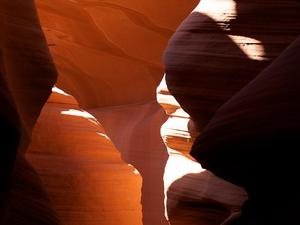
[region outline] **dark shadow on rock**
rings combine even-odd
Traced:
[[[16,165],[14,169],[13,180],[11,189],[9,211],[7,221],[4,225],[60,225],[59,219],[49,198],[48,194],[45,190],[39,176],[32,167],[23,156],[17,158]]]
[[[300,33],[300,4],[296,1],[291,0],[285,1],[265,1],[260,3],[248,1],[236,0],[237,17],[233,20],[225,22],[214,20],[207,15],[196,12],[192,13],[181,25],[171,39],[165,53],[166,77],[166,82],[171,93],[177,100],[185,111],[189,113],[201,133],[219,108],[223,104],[254,78],[276,58]],[[260,42],[264,50],[261,61],[249,57],[238,47],[239,43],[234,42],[230,35],[243,36],[255,39]],[[267,181],[272,181],[273,186],[278,186],[277,179],[289,184],[289,179],[285,178],[283,173],[273,174],[272,171],[266,172],[256,171],[263,183],[260,183],[262,189],[270,186]],[[279,203],[286,201],[275,200],[277,196],[272,190],[266,199],[263,195],[259,197],[265,205],[258,206],[266,209]],[[291,190],[281,183],[281,192],[288,193],[287,198],[294,199],[291,193],[296,193],[294,186]],[[243,207],[245,213],[254,211],[252,202],[246,201]],[[290,208],[290,214],[281,205],[279,210],[275,210],[278,214],[283,213],[287,215],[295,215],[295,210]],[[242,225],[257,224],[257,221],[252,221],[253,215],[248,215],[248,219],[241,222]],[[270,167],[274,168],[281,163],[279,156],[275,164],[270,162],[260,168]],[[230,155],[238,160],[239,155]],[[184,182],[181,177],[176,183]],[[246,46],[254,44],[245,42]],[[257,178],[253,178],[253,181],[257,182]],[[300,196],[294,196],[297,200]],[[280,192],[280,188],[275,189]]]
[[[205,171],[197,174],[191,173],[184,176],[172,183],[167,192],[167,210],[170,224],[175,225],[182,225],[186,224],[193,225],[220,225],[233,211],[238,211],[242,203],[247,197],[246,193],[243,189],[236,186],[217,177],[208,171]]]
[[[34,125],[43,105],[46,101],[51,92],[51,88],[55,82],[57,74],[49,53],[44,35],[41,29],[33,0],[23,1],[12,1],[0,0],[0,12],[1,16],[0,23],[1,30],[0,45],[0,134],[1,140],[0,177],[1,183],[0,188],[0,222],[5,225],[28,224],[50,224],[38,219],[32,220],[26,218],[33,218],[35,213],[39,213],[38,207],[30,209],[36,198],[27,198],[25,202],[23,200],[28,192],[23,192],[23,190],[32,188],[33,192],[38,185],[38,190],[42,191],[42,185],[37,183],[30,183],[38,180],[38,176],[28,182],[23,172],[27,171],[29,165],[22,160],[16,160],[18,154],[24,153],[30,141],[31,132]],[[6,215],[7,222],[1,221],[2,214]],[[18,179],[17,183],[14,182],[13,176],[17,174]],[[43,213],[46,221],[50,217],[47,213]],[[18,184],[18,191],[15,193],[16,184]]]

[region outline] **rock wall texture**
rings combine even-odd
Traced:
[[[189,224],[220,224],[231,214],[239,212],[241,204],[247,199],[247,195],[243,189],[219,178],[210,172],[206,170],[189,155],[189,152],[195,139],[199,133],[189,115],[182,109],[177,101],[170,93],[166,85],[165,76],[157,89],[157,100],[165,110],[169,118],[163,125],[161,129],[161,134],[167,149],[169,156],[165,170],[164,179],[166,199],[166,214],[170,224],[176,224],[180,225]]]
[[[298,146],[300,121],[298,117],[300,110],[298,103],[300,97],[299,88],[300,56],[300,36],[290,46],[253,80],[244,87],[219,109],[193,145],[191,153],[203,166],[221,177],[245,188],[248,194],[248,200],[243,204],[241,216],[233,224],[267,224],[271,225],[290,224],[298,224],[297,211],[299,211],[299,184],[295,179],[298,175],[296,154],[294,150]]]
[[[14,102],[15,108],[18,114],[24,141],[26,136],[30,137],[31,130],[40,111],[43,104],[47,99],[50,93],[51,87],[56,80],[56,71],[49,54],[46,42],[42,30],[41,30],[33,1],[23,2],[17,2],[1,1],[1,25],[4,35],[1,35],[1,70],[3,74],[2,78],[7,88],[7,93]]]
[[[289,43],[299,35],[300,21],[300,4],[292,0],[268,0],[261,2],[253,0],[192,0],[188,1],[172,0],[159,1],[141,0],[54,0],[18,1],[0,0],[0,43],[0,116],[2,145],[4,152],[0,160],[0,178],[5,185],[0,188],[0,223],[7,225],[97,225],[168,225],[209,225],[220,224],[229,216],[238,211],[248,196],[243,189],[219,178],[205,169],[188,154],[194,141],[220,106],[275,59]],[[162,62],[163,50],[169,45],[164,54],[165,68]],[[48,51],[49,47],[53,62]]]
[[[54,88],[52,94],[45,105],[33,132],[33,139],[27,152],[26,157],[36,170],[43,182],[56,210],[61,223],[67,225],[76,224],[129,224],[141,224],[142,217],[140,199],[140,192],[142,179],[133,167],[123,162],[120,157],[120,154],[106,134],[101,124],[90,114],[80,109],[75,99],[57,88]]]
[[[33,1],[10,1],[0,0],[0,7],[1,18],[0,23],[1,28],[0,45],[0,77],[1,95],[0,99],[1,137],[1,148],[3,153],[0,160],[0,171],[1,181],[0,198],[1,202],[0,207],[0,220],[1,224],[29,224],[32,222],[43,224],[57,224],[57,222],[54,211],[49,207],[50,203],[46,193],[43,189],[38,176],[24,158],[24,153],[30,141],[31,133],[33,127],[43,105],[47,99],[51,91],[51,87],[55,83],[57,75],[56,70],[49,54],[46,42],[37,17],[35,5]],[[38,216],[42,214],[46,217]],[[14,164],[15,168],[13,173]]]
[[[37,7],[46,37],[59,74],[57,86],[76,98],[81,108],[92,114],[103,127],[120,153],[123,161],[137,169],[142,179],[142,190],[136,190],[141,202],[131,201],[135,208],[142,208],[142,221],[135,220],[135,224],[168,224],[164,214],[164,195],[163,174],[168,155],[159,133],[160,127],[166,118],[164,112],[155,100],[156,96],[155,90],[162,77],[163,71],[162,58],[161,56],[169,38],[182,20],[195,5],[196,1],[186,3],[179,1],[105,1],[57,1],[37,0]],[[121,222],[127,224],[126,219]],[[172,5],[177,5],[173,9]],[[127,198],[131,198],[128,194]]]
[[[261,4],[256,1],[229,0],[225,1],[203,0],[183,22],[172,37],[164,56],[166,67],[166,81],[170,91],[175,97],[183,108],[193,119],[199,130],[205,126],[219,107],[253,78],[273,60],[299,35],[299,2],[293,0],[289,1],[276,1],[268,0]]]
[[[162,128],[162,135],[169,151],[173,154],[186,156],[191,148],[197,135],[201,140],[202,132],[206,130],[206,126],[220,106],[235,94],[272,62],[300,33],[300,4],[296,1],[266,1],[259,3],[255,1],[224,1],[202,0],[189,16],[184,20],[170,40],[164,55],[166,76],[158,89],[158,99],[169,115],[169,119]],[[202,224],[206,223],[220,224],[220,220],[226,216],[226,211],[233,213],[246,198],[246,193],[241,189],[229,185],[218,190],[219,198],[215,201],[223,205],[223,214],[219,212],[220,218],[214,217],[216,221],[207,221],[207,216]],[[184,185],[173,194],[173,186],[181,180],[179,179],[169,187],[168,201],[173,201],[175,206],[167,206],[170,213],[177,208],[176,204],[180,195],[180,189],[184,194]],[[215,159],[223,163],[222,169],[231,168],[230,162],[230,155],[238,161],[238,156],[228,152],[228,159],[216,154]],[[204,185],[194,181],[199,193]],[[227,126],[222,132],[230,132],[234,127]],[[211,166],[205,165],[216,172],[218,164]],[[198,193],[189,197],[193,203]],[[228,202],[235,206],[235,210],[227,206]],[[222,191],[225,196],[231,195],[231,197],[222,199]],[[213,176],[210,182],[220,179]],[[209,187],[207,192],[213,191],[213,187]],[[221,145],[215,152],[222,151]],[[201,152],[201,143],[197,147]],[[172,215],[168,217],[172,224]],[[255,117],[255,109],[251,116]],[[218,210],[216,206],[209,208]],[[247,222],[251,225],[257,222]],[[187,218],[192,219],[191,213]],[[190,224],[197,224],[196,220]],[[220,168],[218,175],[222,174]],[[201,161],[201,156],[196,157]],[[262,93],[256,93],[257,97]],[[209,182],[204,184],[209,186]]]
[[[168,40],[178,25],[196,3],[196,1],[183,2],[178,0],[156,1],[147,0],[143,1],[136,0],[124,1],[88,1],[82,0],[70,1],[66,0],[62,1],[37,0],[37,7],[42,25],[48,41],[55,63],[60,75],[57,84],[76,98],[81,106],[85,108],[94,108],[102,106],[122,105],[151,100],[155,99],[155,89],[162,77],[162,53]],[[170,7],[172,5],[177,7]]]

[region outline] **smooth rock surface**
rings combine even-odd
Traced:
[[[182,20],[195,5],[196,1],[183,2],[176,0],[170,0],[161,2],[148,0],[142,2],[137,0],[125,1],[59,1],[37,0],[37,7],[46,37],[59,74],[57,86],[76,98],[81,108],[91,113],[101,123],[116,147],[120,151],[122,160],[128,164],[132,164],[139,172],[143,180],[141,192],[135,193],[141,196],[142,211],[143,215],[142,224],[147,225],[166,225],[167,221],[164,215],[164,200],[163,175],[167,157],[167,152],[159,134],[159,129],[165,118],[164,112],[155,101],[156,95],[155,90],[162,77],[163,71],[162,58],[161,56],[169,38]]]
[[[155,101],[155,90],[163,74],[162,53],[170,36],[181,21],[195,5],[196,1],[183,2],[179,1],[121,1],[59,1],[37,0],[37,7],[42,25],[55,63],[59,73],[57,86],[76,98],[80,107],[94,115],[103,126],[109,136],[121,154],[122,159],[128,164],[132,164],[140,173],[143,180],[142,191],[138,190],[136,195],[141,195],[143,218],[141,222],[145,225],[166,225],[167,221],[164,215],[163,173],[167,157],[167,153],[159,134],[159,129],[165,118],[164,112]]]
[[[37,7],[42,25],[50,47],[59,75],[57,86],[74,96],[83,108],[94,108],[104,106],[121,105],[147,101],[155,99],[155,89],[161,80],[163,68],[161,56],[169,38],[182,20],[191,10],[197,1],[183,2],[179,0],[154,1],[150,0],[138,1],[140,0],[96,1],[77,0],[73,1],[63,0],[37,0]]]
[[[61,223],[65,225],[118,224],[130,225],[135,224],[141,224],[142,220],[140,192],[142,179],[132,166],[125,163],[120,159],[120,154],[106,134],[101,124],[90,114],[80,109],[75,99],[57,88],[53,88],[53,92],[44,108],[34,129],[32,142],[26,154],[26,157],[39,174],[56,210]]]
[[[299,33],[299,3],[291,0],[242,1],[220,0],[203,0],[179,28],[169,43],[165,56],[167,76],[158,91],[158,100],[167,113],[168,117],[156,101],[155,90],[163,75],[163,67],[161,56],[169,38],[179,24],[199,1],[193,0],[189,1],[171,0],[162,1],[144,0],[111,0],[105,1],[91,0],[37,0],[35,9],[34,1],[16,1],[0,0],[0,25],[4,35],[0,35],[0,115],[1,129],[6,135],[1,135],[7,154],[1,161],[1,180],[7,181],[0,194],[1,206],[0,219],[7,218],[5,225],[29,224],[62,225],[118,224],[123,225],[167,225],[219,224],[233,212],[239,211],[240,206],[247,196],[241,188],[222,180],[205,170],[188,155],[191,145],[218,108],[224,102],[274,59]],[[56,88],[49,99],[37,123],[37,118],[43,105],[46,101],[56,80],[56,67],[59,75]],[[10,182],[19,141],[20,155],[16,164],[12,186]],[[36,123],[31,144],[25,158],[23,157],[31,136],[32,128]],[[47,39],[47,44],[37,18],[36,8]],[[55,68],[48,51],[48,45],[54,58]],[[9,192],[11,190],[11,203],[9,208]]]
[[[183,225],[187,224],[204,225],[220,224],[232,213],[238,212],[243,202],[247,199],[247,195],[243,189],[223,180],[206,170],[188,154],[196,138],[199,133],[189,115],[181,108],[179,104],[169,92],[164,77],[157,90],[157,100],[165,110],[169,118],[161,127],[161,134],[167,149],[169,156],[166,166],[164,176],[165,193],[166,197],[166,214],[170,224]]]
[[[1,182],[0,195],[0,223],[5,225],[26,224],[57,224],[57,218],[53,209],[36,173],[26,161],[23,155],[30,141],[32,129],[43,105],[51,92],[51,87],[56,82],[57,73],[49,53],[44,35],[41,29],[35,8],[34,1],[12,1],[0,0],[0,27],[1,31],[0,40],[0,124],[1,145],[0,178]]]
[[[191,153],[203,166],[221,177],[245,188],[250,199],[243,205],[241,218],[233,224],[249,224],[254,225],[263,224],[276,225],[287,224],[291,225],[298,224],[299,198],[299,183],[294,177],[298,177],[297,148],[299,148],[300,106],[299,108],[300,93],[299,89],[300,83],[299,75],[300,71],[300,35],[273,63],[264,70],[252,81],[222,106],[218,110],[203,132],[196,140],[192,148]]]
[[[270,0],[261,2],[256,1],[228,0],[224,1],[216,0],[202,0],[189,16],[184,20],[170,40],[164,56],[166,76],[158,91],[158,98],[162,105],[170,116],[168,121],[162,128],[162,135],[168,147],[168,151],[177,156],[187,155],[197,135],[200,139],[203,130],[215,113],[218,108],[256,76],[280,54],[300,33],[300,4],[296,1],[274,1]],[[231,198],[223,198],[230,202],[239,199],[240,203],[235,201],[236,211],[246,198],[246,194],[243,190],[233,186],[217,189],[221,197],[227,190],[232,190]],[[226,216],[226,209],[232,213],[235,211],[223,204],[224,208],[211,207],[219,217],[207,223],[219,224],[222,217]],[[168,209],[176,210],[179,204],[178,198]],[[200,182],[193,185],[200,191],[203,187]],[[174,196],[181,196],[179,187],[176,193],[174,190]],[[187,220],[192,218],[192,213],[187,214]],[[210,187],[206,190],[214,190],[204,181],[205,186]],[[191,195],[192,202],[196,195]],[[186,223],[181,217],[181,224]],[[203,169],[199,165],[198,172]],[[185,189],[183,184],[180,191]],[[173,185],[181,181],[178,179]],[[204,220],[212,217],[208,215]],[[197,224],[198,219],[193,222]],[[175,98],[171,97],[170,92]],[[171,222],[173,219],[169,216]],[[215,176],[212,180],[217,179]]]
[[[221,105],[250,81],[276,57],[300,34],[300,3],[294,0],[285,0],[279,1],[267,0],[260,4],[256,1],[230,0],[223,1],[217,0],[203,0],[184,21],[170,40],[164,56],[166,75],[166,82],[171,93],[177,100],[185,111],[189,114],[200,131],[209,121],[216,111]]]

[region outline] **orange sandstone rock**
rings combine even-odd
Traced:
[[[59,88],[54,88],[53,92],[44,108],[34,129],[32,142],[27,152],[26,157],[32,164],[41,178],[58,214],[61,224],[68,225],[81,225],[100,224],[107,225],[122,224],[126,225],[137,224],[141,224],[142,217],[141,210],[141,196],[140,192],[142,179],[138,172],[131,166],[122,161],[119,153],[104,130],[101,124],[90,114],[80,109],[75,99],[71,96],[63,92]]]
[[[159,129],[165,118],[164,112],[155,101],[156,96],[155,90],[161,79],[163,72],[161,56],[169,38],[182,20],[195,5],[196,1],[186,2],[171,0],[161,2],[148,0],[142,2],[137,0],[125,1],[59,1],[37,0],[37,7],[40,17],[59,75],[57,86],[76,98],[80,107],[92,114],[103,126],[107,134],[121,154],[123,161],[134,166],[139,172],[143,180],[141,199],[144,225],[166,225],[167,221],[164,215],[164,202],[163,175],[167,157],[167,152],[159,134]],[[174,4],[177,7],[169,7]],[[136,194],[140,194],[139,190]]]
[[[46,0],[37,0],[37,7],[42,25],[46,35],[54,60],[59,72],[59,77],[57,85],[75,97],[83,108],[92,108],[105,106],[129,104],[151,100],[155,99],[155,89],[161,79],[163,69],[161,56],[169,38],[182,20],[189,12],[195,4],[195,0],[186,3],[178,0],[169,0],[161,2],[149,0],[141,1],[136,0],[124,1],[94,1],[78,0],[74,1]],[[177,7],[169,7],[174,4]]]

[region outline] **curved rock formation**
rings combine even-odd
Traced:
[[[212,0],[203,0],[185,20],[180,26],[172,37],[165,52],[166,80],[169,89],[183,108],[192,118],[199,130],[205,126],[219,107],[252,79],[288,46],[299,34],[300,21],[299,14],[300,5],[296,0],[282,1],[276,1],[268,0],[261,4],[256,1],[228,0],[224,1]]]
[[[45,0],[37,0],[37,7],[44,30],[57,68],[59,72],[59,76],[57,85],[76,98],[82,108],[90,108],[129,104],[147,101],[155,99],[155,90],[161,79],[163,70],[161,56],[169,38],[178,25],[195,4],[195,0],[185,3],[178,0],[157,1],[147,0],[141,2],[137,0],[125,1],[95,1],[77,0],[73,1]],[[171,8],[170,5],[177,5]]]
[[[196,163],[193,158],[188,154],[195,139],[199,133],[190,117],[180,106],[173,96],[169,92],[164,78],[157,90],[158,94],[157,99],[169,116],[168,120],[163,125],[161,129],[161,135],[166,145],[169,156],[165,171],[164,177],[166,201],[166,214],[170,224],[182,225],[187,224],[205,224],[209,225],[216,224],[220,224],[232,213],[238,212],[242,203],[244,202],[247,196],[244,190],[217,177],[210,172],[202,168],[200,164]]]
[[[55,82],[57,74],[47,48],[47,45],[36,14],[36,10],[33,1],[10,1],[0,0],[0,7],[1,18],[0,23],[1,27],[0,50],[0,84],[1,88],[0,107],[1,132],[2,148],[3,152],[1,157],[0,176],[1,181],[0,198],[1,202],[0,207],[0,220],[1,224],[28,224],[39,221],[39,224],[57,224],[55,214],[51,208],[47,195],[43,189],[38,177],[33,170],[28,164],[24,158],[24,153],[30,141],[31,133],[33,127],[43,105],[47,99],[51,91],[51,87]]]
[[[144,1],[142,5],[137,1],[102,2],[80,1],[51,1],[41,0],[36,2],[43,28],[57,68],[59,72],[58,86],[75,96],[81,107],[94,112],[103,122],[116,143],[123,142],[119,147],[124,161],[131,162],[138,169],[143,178],[142,202],[144,214],[143,218],[144,224],[166,224],[163,212],[163,186],[162,177],[167,156],[164,146],[159,136],[159,128],[165,118],[162,110],[155,102],[155,89],[161,78],[162,72],[161,55],[168,39],[173,31],[190,10],[195,1],[190,1],[188,5],[179,1],[166,1],[162,2]],[[48,79],[50,83],[47,83],[47,74],[55,76],[54,66],[43,59],[45,41],[34,37],[27,40],[33,33],[41,34],[35,14],[33,2],[24,2],[16,7],[19,2],[10,3],[3,0],[0,7],[3,12],[4,17],[10,17],[6,21],[14,20],[21,25],[16,29],[5,25],[3,31],[9,32],[7,38],[12,43],[1,41],[1,52],[9,53],[8,46],[15,48],[19,51],[23,50],[20,55],[25,55],[24,59],[20,60],[18,55],[11,55],[12,60],[5,56],[7,70],[16,68],[19,73],[11,72],[7,78],[12,79],[7,89],[16,88],[16,94],[23,84],[35,91],[35,86],[46,92],[47,96],[36,92],[21,93],[13,97],[11,109],[15,107],[21,112],[15,115],[20,116],[28,137],[41,107],[50,93],[49,89],[53,84],[54,79]],[[61,183],[43,172],[52,170],[48,173],[57,174],[56,166],[61,170],[55,157],[56,141],[65,138],[63,131],[57,132],[63,127],[55,128],[55,123],[49,120],[58,121],[62,116],[59,112],[59,107],[54,108],[54,103],[48,102],[33,134],[33,141],[27,154],[28,158],[37,170],[54,204],[58,209],[59,219],[64,223],[72,223],[74,219],[61,209],[61,199],[53,194],[52,183]],[[35,80],[34,76],[26,83],[26,79],[22,80],[20,74],[21,70],[27,74],[38,71],[43,74],[45,79]],[[119,123],[125,125],[120,129],[119,124],[111,123],[114,112],[121,117]],[[14,94],[12,90],[6,91],[3,87],[5,94],[2,103],[10,102],[10,93]],[[132,220],[122,222],[140,224],[138,212]],[[138,188],[140,180],[136,179],[135,187],[133,196],[139,196]],[[72,143],[59,146],[64,152],[71,148]],[[27,16],[36,21],[34,24],[21,20]],[[118,135],[119,130],[128,135],[128,139],[124,142],[123,136]],[[48,139],[51,132],[58,136],[53,142]],[[137,139],[141,137],[148,137],[148,142],[154,145],[145,145],[145,141]],[[170,3],[176,3],[181,10],[169,8]],[[141,204],[131,200],[132,207],[138,209]],[[121,110],[98,108],[103,107],[118,106]],[[37,213],[41,221],[46,218],[45,214]],[[12,117],[12,122],[17,122],[13,115],[13,110],[8,115]],[[75,178],[69,182],[79,182],[80,178]],[[16,123],[16,139],[18,139],[18,127]],[[23,223],[35,223],[29,219]],[[18,33],[20,29],[24,29],[24,38],[22,32]],[[151,123],[151,131],[146,130]],[[78,191],[68,196],[82,193]],[[135,117],[135,113],[140,114],[139,118]],[[82,132],[88,137],[90,133]],[[11,38],[10,34],[18,34]],[[142,48],[135,45],[141,43]],[[1,67],[4,61],[1,57]],[[70,211],[75,209],[69,206]],[[62,189],[67,188],[62,184]],[[49,101],[53,101],[53,95]],[[45,156],[46,151],[50,154]],[[26,57],[33,60],[28,61]],[[17,140],[11,142],[16,144]],[[41,182],[37,180],[34,184]],[[65,121],[68,126],[69,122]]]
[[[297,224],[300,198],[299,183],[295,179],[298,175],[297,164],[297,154],[295,150],[299,144],[299,132],[300,122],[299,118],[300,108],[298,103],[300,99],[300,81],[298,75],[300,71],[300,35],[272,64],[265,69],[253,80],[243,88],[219,109],[206,128],[194,143],[191,154],[207,168],[219,176],[245,188],[249,196],[249,200],[243,204],[242,215],[232,224],[268,224],[272,225],[289,224]]]
[[[170,150],[174,149],[182,154],[186,155],[194,140],[195,136],[201,137],[202,132],[219,107],[257,75],[262,70],[274,60],[300,33],[300,4],[296,1],[265,1],[259,4],[255,1],[243,1],[235,0],[221,1],[203,0],[185,20],[180,26],[170,40],[164,56],[166,73],[165,82],[170,92],[175,98],[170,98],[167,89],[163,87],[159,91],[159,97],[170,116],[169,121],[162,129],[162,134]],[[243,202],[246,197],[237,189],[231,193]],[[179,104],[187,112],[182,113]],[[195,184],[200,191],[203,186]],[[221,196],[223,189],[218,191]],[[201,149],[201,145],[196,147]],[[177,207],[175,203],[173,208]],[[222,161],[222,157],[218,159]]]
[[[164,208],[163,177],[167,154],[159,134],[159,129],[165,118],[164,112],[155,101],[155,89],[161,79],[163,69],[161,56],[168,40],[174,30],[194,5],[197,1],[191,1],[187,4],[180,1],[166,1],[162,2],[144,1],[109,1],[105,2],[93,1],[56,1],[38,0],[37,6],[42,24],[59,74],[57,86],[76,98],[80,106],[95,116],[98,121],[102,124],[108,135],[121,153],[121,157],[126,163],[131,164],[140,172],[143,182],[141,200],[143,212],[143,225],[167,224],[164,214]],[[171,4],[177,4],[179,8],[169,8]]]
[[[137,171],[131,166],[124,163],[120,158],[120,154],[107,136],[101,124],[90,114],[80,109],[75,99],[57,88],[54,88],[52,94],[48,100],[38,120],[33,133],[33,139],[26,156],[29,161],[33,165],[43,182],[56,210],[61,223],[65,225],[116,224],[141,224],[142,220],[141,207],[140,200],[141,178]]]
[[[2,27],[4,34],[1,39],[1,69],[7,88],[7,95],[11,95],[11,98],[14,102],[15,107],[20,118],[21,128],[23,136],[22,139],[29,139],[31,131],[43,105],[47,99],[51,91],[52,86],[56,80],[56,71],[49,54],[45,39],[40,27],[36,12],[35,6],[32,1],[15,3],[7,1],[1,1]]]
[[[283,1],[266,0],[258,6],[257,1],[203,0],[181,25],[169,43],[169,47],[165,54],[167,74],[159,89],[158,100],[167,113],[168,117],[155,99],[155,90],[162,77],[163,71],[161,56],[169,38],[182,20],[199,1],[193,0],[189,1],[173,0],[158,1],[148,0],[118,0],[114,1],[80,0],[37,0],[35,6],[32,1],[18,1],[0,0],[0,25],[4,35],[0,35],[0,123],[5,152],[0,161],[0,179],[7,185],[0,188],[1,211],[0,219],[3,224],[88,225],[94,224],[151,225],[219,224],[233,212],[239,211],[240,206],[247,196],[241,188],[224,181],[204,169],[188,155],[191,145],[218,108],[224,102],[256,75],[260,70],[270,63],[299,32],[299,6],[292,0]],[[36,13],[36,7],[55,64],[51,60]],[[47,100],[56,79],[56,67],[59,76],[51,97]],[[37,122],[42,106],[47,102]],[[165,143],[160,139],[160,129]],[[15,168],[12,172],[16,157]],[[32,142],[28,147],[32,135]]]

